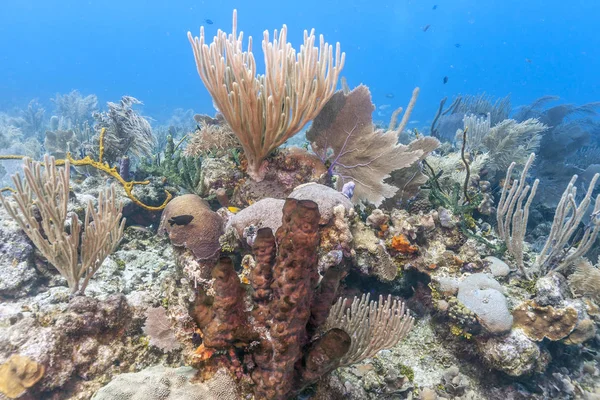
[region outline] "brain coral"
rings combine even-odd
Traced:
[[[193,194],[186,194],[175,198],[168,203],[162,214],[159,228],[159,232],[166,231],[173,245],[178,246],[182,246],[190,250],[196,258],[204,260],[214,258],[218,253],[220,248],[219,239],[223,232],[223,222],[220,216],[215,212],[211,210],[207,202],[203,200],[198,196]],[[173,223],[172,218],[184,215],[194,217],[189,223],[180,225]]]

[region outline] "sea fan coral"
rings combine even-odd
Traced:
[[[384,131],[375,129],[372,120],[373,107],[369,90],[365,85],[360,85],[348,94],[338,90],[325,106],[307,133],[307,138],[311,143],[312,149],[324,162],[330,164],[328,172],[339,176],[338,185],[339,191],[347,181],[355,181],[356,188],[353,200],[367,200],[378,206],[384,199],[394,197],[399,188],[383,182],[393,171],[408,168],[423,157],[425,152],[419,142],[430,138],[421,138],[407,146],[398,144],[399,130]]]
[[[107,130],[104,138],[105,144],[104,158],[110,163],[117,161],[121,156],[130,155],[136,157],[151,156],[155,139],[152,133],[151,127],[148,121],[133,109],[133,105],[144,103],[131,96],[123,96],[119,103],[107,102],[109,108],[108,112],[100,113],[93,113],[96,120],[95,128],[99,133],[103,127]]]
[[[165,352],[167,352],[178,349],[181,347],[174,334],[168,317],[165,308],[160,306],[158,307],[149,307],[146,314],[147,318],[143,329],[145,334],[149,336],[150,340],[150,344],[159,348]]]

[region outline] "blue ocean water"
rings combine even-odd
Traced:
[[[564,102],[581,104],[599,99],[600,37],[597,33],[597,17],[600,13],[600,2],[585,0],[564,1],[554,0],[514,0],[492,1],[464,0],[327,1],[307,0],[300,2],[250,1],[132,0],[3,0],[0,6],[0,108],[23,107],[34,97],[51,108],[50,97],[76,89],[83,94],[97,94],[100,106],[128,94],[145,102],[144,113],[159,121],[168,118],[175,108],[192,109],[196,112],[213,113],[212,101],[197,75],[191,49],[186,37],[188,29],[196,36],[203,24],[210,36],[220,28],[230,33],[232,9],[238,8],[238,29],[254,37],[254,51],[260,64],[262,32],[288,26],[288,39],[298,49],[304,29],[314,28],[330,43],[340,42],[347,59],[342,75],[352,87],[360,83],[368,84],[383,120],[396,107],[406,105],[414,86],[421,86],[421,95],[411,119],[422,122],[431,120],[442,97],[485,92],[496,97],[511,95],[513,106],[526,104],[543,95],[559,95]]]

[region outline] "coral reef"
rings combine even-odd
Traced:
[[[387,115],[393,104],[375,104],[365,85],[334,92],[346,56],[308,30],[297,52],[287,40],[287,26],[272,38],[264,33],[265,74],[257,76],[255,54],[243,48],[234,10],[232,33],[218,32],[211,44],[203,27],[198,38],[188,35],[199,75],[218,109],[215,118],[181,109],[151,122],[136,111],[140,101],[128,95],[98,111],[96,96],[57,95],[55,115],[48,115],[36,99],[9,113],[0,112],[0,160],[26,160],[24,169],[1,198],[0,226],[0,397],[31,399],[266,399],[357,400],[594,399],[600,392],[600,277],[599,266],[600,200],[596,188],[600,173],[597,104],[546,106],[551,96],[511,113],[509,98],[464,95],[442,100],[426,137],[411,116],[420,90],[415,89],[405,111],[394,109],[388,123],[373,120]],[[18,165],[8,161],[1,172],[14,173]],[[307,132],[294,135],[312,120]]]

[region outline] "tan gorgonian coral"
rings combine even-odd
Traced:
[[[92,202],[88,202],[83,224],[75,213],[68,213],[70,172],[70,161],[66,159],[64,168],[58,168],[53,157],[46,156],[43,164],[27,158],[24,159],[23,169],[25,180],[17,173],[12,177],[16,190],[12,197],[14,203],[0,194],[0,201],[8,213],[18,224],[39,250],[67,281],[72,293],[83,294],[93,274],[99,269],[103,262],[117,247],[123,235],[126,220],[122,218],[122,204],[116,200],[115,185],[99,193],[97,209],[93,207]],[[70,232],[64,230],[69,220]]]
[[[228,150],[241,147],[239,141],[231,129],[228,125],[208,124],[200,121],[199,126],[200,128],[190,135],[189,141],[184,151],[184,155],[190,157],[204,156],[210,154],[217,155],[221,155]]]
[[[251,48],[253,40],[250,36],[247,52],[242,50],[243,32],[237,33],[237,13],[234,9],[232,34],[228,35],[220,29],[210,45],[206,44],[204,28],[200,29],[200,36],[195,38],[188,31],[188,38],[192,46],[199,75],[218,108],[239,140],[248,161],[248,173],[253,180],[262,181],[266,172],[265,158],[317,115],[335,91],[339,75],[344,63],[345,57],[337,43],[334,64],[333,49],[321,35],[319,47],[315,47],[314,31],[304,33],[304,42],[298,54],[287,41],[287,26],[283,26],[277,39],[277,30],[271,43],[268,31],[264,32],[263,47],[265,63],[265,75],[256,75],[256,63]]]
[[[335,303],[331,309],[323,331],[338,328],[348,333],[352,339],[350,348],[341,360],[339,366],[345,366],[359,362],[367,358],[373,357],[380,350],[392,348],[406,337],[414,325],[414,319],[403,302],[396,299],[392,299],[391,295],[386,298],[379,296],[379,301],[370,301],[370,294],[355,297],[350,307],[346,307],[347,299],[341,298]]]
[[[530,119],[520,122],[511,119],[507,119],[499,123],[488,131],[490,132],[482,139],[482,143],[489,153],[489,158],[486,166],[490,175],[505,171],[513,161],[518,166],[524,165],[532,152],[538,152],[543,132],[549,128],[535,119]]]

